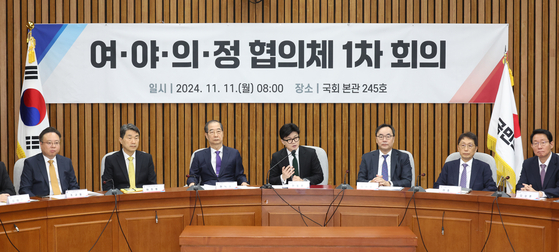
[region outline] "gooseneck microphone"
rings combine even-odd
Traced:
[[[421,173],[418,177],[417,182],[418,180],[418,186],[415,186],[415,185],[411,187],[408,191],[417,192],[426,192],[424,188],[422,188],[420,184],[421,184],[421,177],[423,177],[427,174],[424,173]]]
[[[192,186],[188,187],[187,191],[193,191],[204,190],[204,188],[200,185],[201,181],[201,177],[197,177],[196,175],[193,175],[195,179],[196,179],[198,183]],[[191,176],[187,174],[186,177],[190,178]]]
[[[506,181],[511,177],[509,176],[504,176],[500,178],[498,183],[497,184],[497,191],[492,194],[491,196],[500,197],[505,197],[510,198],[510,195],[509,195],[503,191],[499,190],[498,187],[504,180],[505,184],[505,188],[506,186]]]
[[[104,195],[106,196],[111,195],[119,195],[123,194],[122,192],[114,187],[114,180],[112,179],[108,179],[110,180],[103,181],[103,184],[107,184],[108,182],[112,182],[111,185],[112,185],[112,189],[108,190]]]
[[[344,177],[343,184],[342,184],[335,188],[337,189],[353,189],[350,185],[346,183],[347,176],[349,172],[349,170],[345,170],[347,171],[345,172]]]
[[[268,170],[266,178],[266,184],[261,186],[260,188],[265,189],[271,189],[272,187],[272,186],[269,182],[270,174],[271,170],[277,166],[284,160],[291,155],[293,155],[290,151],[287,156],[284,157],[275,164]]]

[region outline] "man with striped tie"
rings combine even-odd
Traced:
[[[141,188],[145,185],[153,184],[157,184],[153,160],[151,155],[141,151],[137,151],[140,141],[140,132],[137,126],[130,124],[121,125],[119,140],[123,149],[107,157],[105,163],[105,169],[101,179],[107,182],[103,184],[103,190],[106,191],[114,187],[119,189],[128,188],[132,189]]]
[[[363,154],[357,182],[375,182],[379,183],[379,186],[390,186],[411,187],[412,173],[408,155],[393,148],[395,136],[395,130],[390,124],[382,124],[376,128],[376,142],[378,146],[378,150],[373,151]]]
[[[53,127],[48,127],[40,133],[39,137],[41,153],[34,156],[30,157],[25,160],[20,182],[19,194],[29,194],[29,196],[38,196],[57,195],[64,194],[69,189],[80,189],[76,179],[73,166],[71,160],[58,154],[60,150],[61,140],[61,133]]]

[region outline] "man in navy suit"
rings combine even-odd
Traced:
[[[142,188],[143,185],[156,184],[156,175],[152,158],[150,154],[141,151],[137,151],[140,141],[140,131],[134,124],[126,124],[120,127],[120,136],[119,140],[122,146],[121,150],[107,157],[105,161],[105,169],[102,178],[105,182],[102,189],[106,191],[114,187],[119,189],[128,188]]]
[[[382,124],[376,128],[376,140],[379,150],[377,150],[363,154],[357,182],[375,182],[379,183],[379,186],[392,186],[411,187],[412,173],[408,155],[393,148],[393,146],[395,139],[395,130],[390,124]]]
[[[0,161],[0,202],[4,202],[6,201],[8,196],[17,194],[16,193],[13,184],[9,177],[7,170],[3,162]]]
[[[54,127],[48,127],[39,134],[41,153],[28,158],[24,161],[24,165],[21,177],[19,194],[29,194],[29,196],[43,196],[64,194],[66,190],[79,189],[79,186],[77,182],[71,160],[58,154],[60,150],[61,134]]]
[[[538,191],[541,198],[542,197],[549,197],[547,198],[559,197],[559,159],[556,154],[552,153],[553,147],[553,136],[548,130],[542,129],[535,129],[530,137],[531,145],[535,156],[527,159],[523,163],[520,178],[516,186],[516,190],[529,191]]]
[[[439,176],[433,187],[438,189],[440,185],[462,186],[464,188],[471,188],[472,190],[495,191],[497,190],[496,184],[492,177],[492,172],[489,165],[484,162],[473,158],[477,150],[478,142],[477,136],[469,131],[460,135],[458,139],[458,148],[461,158],[457,160],[450,161],[445,163]]]
[[[323,172],[315,150],[304,146],[299,146],[300,132],[298,126],[292,123],[289,123],[282,126],[279,131],[279,135],[282,143],[285,147],[272,155],[271,163],[270,167],[277,166],[270,170],[269,179],[270,183],[276,185],[286,184],[290,181],[302,181],[309,180],[311,185],[315,185],[320,184],[323,180]]]
[[[214,185],[218,182],[229,182],[236,181],[238,185],[247,186],[248,184],[240,154],[237,150],[223,145],[223,138],[224,136],[222,124],[216,120],[210,120],[204,127],[206,138],[211,146],[195,153],[190,168],[189,177],[186,183],[190,186],[194,185],[198,183],[205,185]]]

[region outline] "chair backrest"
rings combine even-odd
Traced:
[[[412,176],[411,187],[415,186],[415,177],[416,179],[415,172],[415,165],[413,155],[409,152],[405,150],[398,150],[408,155],[411,168]]]
[[[117,152],[118,151],[112,151],[114,152],[107,153],[102,159],[101,163],[100,178],[100,187],[102,190],[103,186],[103,183],[102,176],[104,172],[105,168],[105,163],[106,157],[113,154]]]
[[[492,172],[492,176],[493,180],[497,183],[496,163],[494,158],[490,155],[485,153],[476,152],[474,155],[474,159],[477,159],[486,163],[489,165]],[[446,160],[445,163],[451,161],[456,160],[460,158],[460,152],[456,152],[449,155]]]
[[[321,166],[322,167],[323,175],[323,181],[318,185],[328,185],[329,173],[329,167],[327,154],[323,148],[315,146],[304,146],[310,148],[311,148],[315,150]]]
[[[21,179],[22,171],[24,166],[24,162],[26,158],[22,158],[18,160],[17,160],[14,166],[13,183],[16,193],[17,194],[19,194],[20,183]]]

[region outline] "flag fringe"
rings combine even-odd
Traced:
[[[19,143],[20,142],[17,142],[17,146],[16,151],[18,158],[18,159],[25,158],[26,156],[25,152]]]

